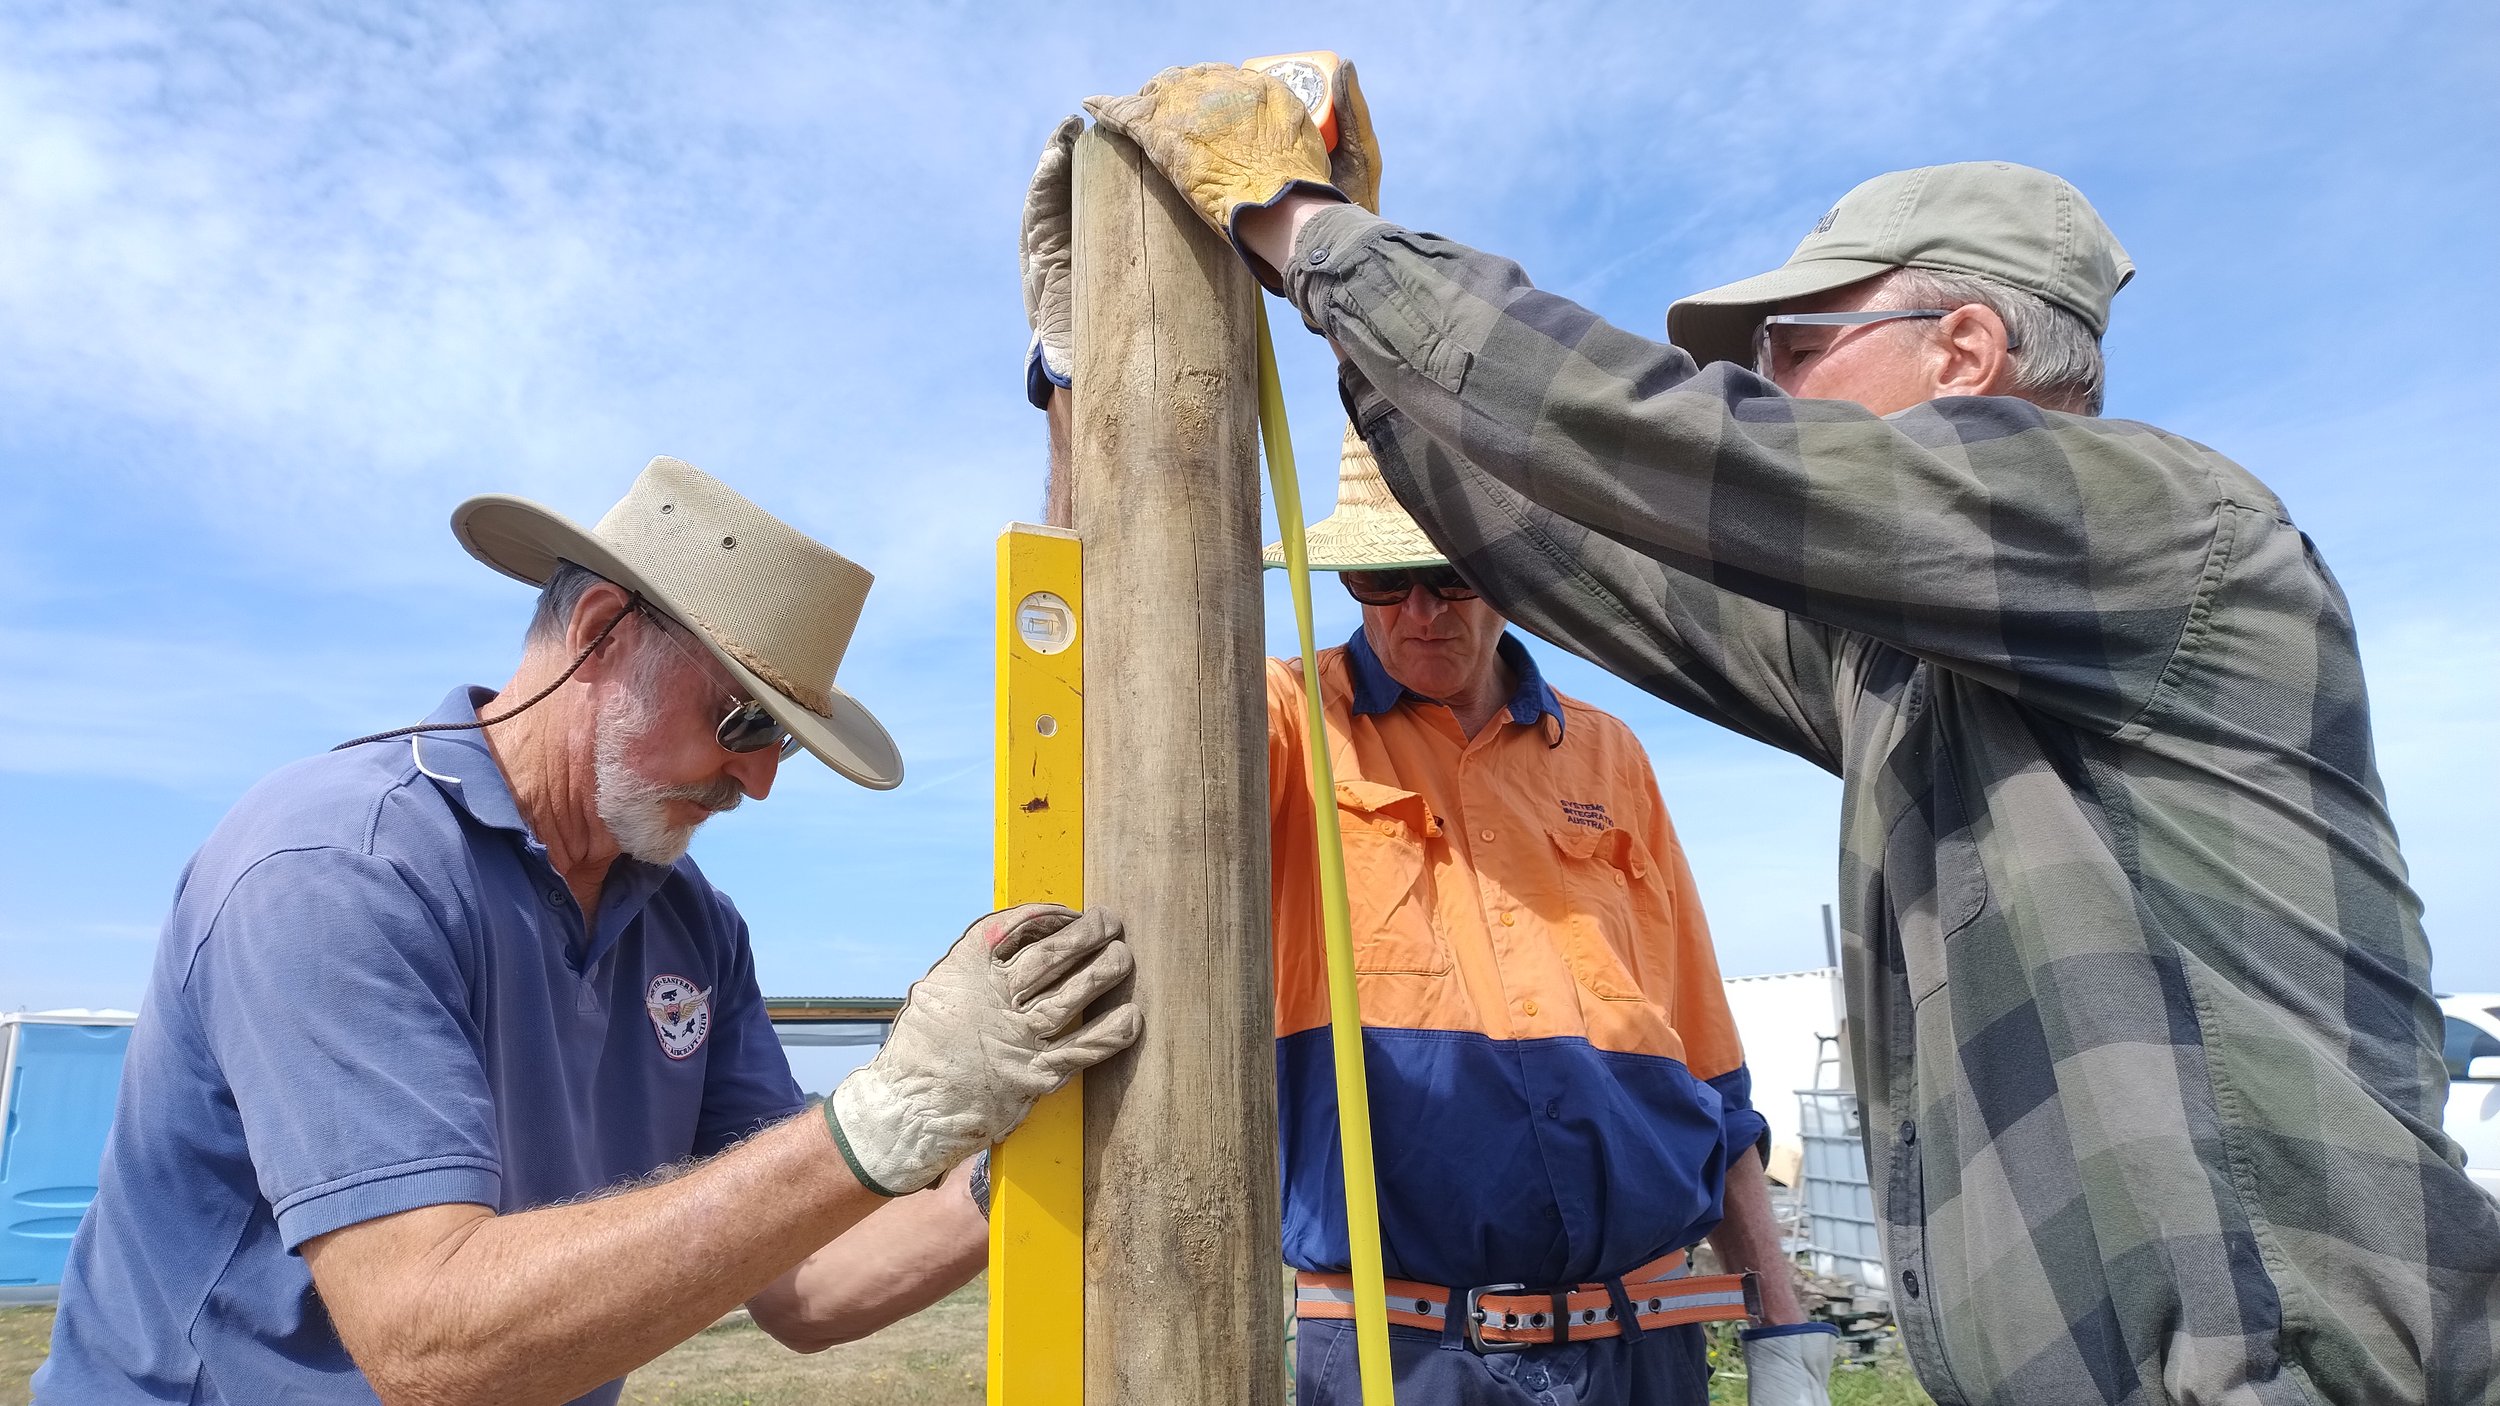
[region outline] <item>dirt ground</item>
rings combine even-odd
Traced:
[[[806,1357],[784,1349],[741,1317],[726,1321],[659,1358],[630,1377],[622,1400],[629,1406],[797,1406],[836,1402],[851,1406],[978,1406],[984,1399],[986,1286],[979,1280],[913,1320],[863,1342]],[[53,1319],[49,1308],[0,1308],[0,1406],[27,1406],[27,1379],[43,1358]],[[1832,1382],[1832,1406],[1929,1406],[1897,1355],[1876,1367],[1840,1371]],[[1724,1371],[1713,1387],[1712,1400],[1720,1406],[1741,1406],[1745,1394],[1741,1378]]]

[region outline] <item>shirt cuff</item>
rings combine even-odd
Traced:
[[[1053,389],[1072,389],[1072,376],[1053,371],[1050,367],[1040,338],[1037,333],[1029,342],[1025,366],[1025,380],[1027,399],[1034,408],[1047,410]]]
[[[1750,1107],[1727,1110],[1723,1115],[1725,1144],[1731,1165],[1748,1147],[1756,1150],[1766,1170],[1769,1162],[1772,1138],[1766,1119]]]
[[[1378,232],[1399,227],[1349,202],[1318,212],[1302,225],[1284,274],[1286,294],[1315,330],[1325,331],[1318,304],[1363,243]]]
[[[335,1180],[288,1196],[275,1207],[275,1218],[284,1246],[292,1253],[308,1240],[331,1231],[410,1210],[441,1204],[475,1204],[492,1208],[500,1203],[500,1170],[492,1161],[466,1156],[452,1156],[401,1164]]]
[[[1720,1095],[1724,1143],[1731,1163],[1748,1147],[1755,1147],[1767,1169],[1771,1148],[1771,1136],[1766,1119],[1753,1108],[1751,1101],[1751,1076],[1748,1066],[1740,1065],[1705,1081]]]

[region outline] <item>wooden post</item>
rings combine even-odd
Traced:
[[[1146,1030],[1136,1049],[1088,1074],[1085,1093],[1086,1406],[1278,1405],[1284,1391],[1270,941],[1254,319],[1258,290],[1229,244],[1210,231],[1126,140],[1095,129],[1075,149],[1073,521],[1084,546],[1085,894],[1126,920]]]

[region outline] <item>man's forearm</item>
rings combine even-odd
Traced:
[[[1391,407],[1423,446],[1378,454],[1391,489],[1468,575],[1536,581],[1538,594],[1594,596],[1581,611],[1642,630],[1653,613],[1644,599],[1603,599],[1572,560],[1580,534],[1627,545],[1658,564],[1738,593],[1764,607],[1899,647],[2083,727],[2112,731],[2139,714],[2177,652],[2225,513],[2200,447],[1999,396],[1946,396],[1883,417],[1854,402],[1792,399],[1751,373],[1720,362],[1699,370],[1682,350],[1616,329],[1588,309],[1534,287],[1514,262],[1344,208],[1316,211],[1296,235],[1286,277],[1292,301],[1337,347],[1367,435]],[[1545,538],[1539,559],[1484,571],[1483,553],[1520,536]],[[1526,499],[1559,522],[1522,522],[1512,498]]]
[[[1804,1319],[1795,1290],[1793,1267],[1782,1250],[1780,1230],[1770,1204],[1764,1169],[1758,1149],[1748,1147],[1730,1166],[1723,1195],[1723,1220],[1707,1239],[1728,1272],[1753,1271],[1758,1275],[1764,1322],[1772,1324],[1796,1323]]]
[[[562,1402],[631,1370],[708,1326],[884,1202],[853,1178],[818,1111],[796,1116],[670,1182],[592,1201],[500,1216],[472,1207],[432,1207],[341,1230],[306,1243],[305,1256],[344,1342],[383,1400],[394,1402]],[[386,1280],[376,1277],[388,1265],[409,1265]]]
[[[1244,207],[1237,215],[1234,228],[1244,247],[1272,268],[1281,271],[1290,261],[1296,241],[1304,225],[1320,211],[1345,202],[1332,196],[1302,192],[1287,195],[1268,207]]]
[[[951,1172],[939,1186],[887,1203],[816,1252],[749,1302],[757,1324],[793,1350],[811,1352],[866,1336],[928,1307],[966,1283],[986,1265],[989,1244],[988,1223],[969,1193],[966,1164]]]
[[[1054,386],[1046,406],[1049,452],[1045,489],[1045,525],[1069,529],[1073,528],[1073,485],[1070,473],[1070,449],[1072,429],[1072,395],[1070,389]]]

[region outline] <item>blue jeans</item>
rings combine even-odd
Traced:
[[[1399,1406],[1707,1406],[1710,1373],[1704,1330],[1697,1323],[1648,1330],[1636,1344],[1616,1338],[1534,1347],[1522,1352],[1480,1356],[1432,1331],[1389,1325],[1393,1380]],[[1296,1406],[1360,1406],[1361,1396],[1353,1323],[1342,1320],[1301,1319],[1297,1325]]]

